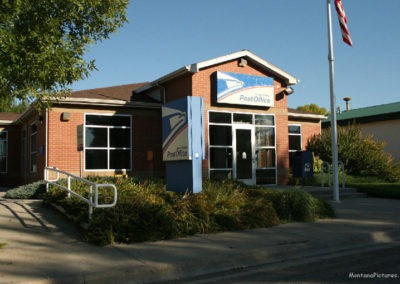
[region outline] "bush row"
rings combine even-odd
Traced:
[[[151,181],[144,181],[140,182],[127,178],[119,178],[106,181],[114,183],[118,189],[118,201],[116,207],[95,210],[91,220],[87,220],[88,210],[87,205],[76,198],[66,198],[66,194],[55,189],[51,189],[44,199],[48,202],[56,202],[62,206],[79,222],[85,221],[89,223],[86,233],[88,242],[100,245],[106,245],[121,242],[125,243],[160,240],[187,236],[199,233],[212,233],[230,230],[239,230],[273,226],[282,222],[295,221],[311,221],[317,218],[335,216],[332,207],[324,201],[317,199],[302,191],[298,190],[281,191],[249,188],[242,184],[234,181],[216,182],[206,181],[203,185],[203,192],[196,194],[182,194],[166,191],[162,183]],[[103,203],[111,202],[111,196],[105,191],[100,194]],[[78,183],[73,186],[78,191],[87,192],[84,186]]]

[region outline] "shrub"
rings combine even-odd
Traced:
[[[46,183],[43,181],[40,181],[18,187],[17,188],[11,189],[6,192],[4,196],[5,198],[14,199],[40,199],[46,191]]]
[[[400,180],[400,166],[399,162],[394,160],[388,153],[384,152],[384,148],[385,144],[374,140],[372,136],[363,136],[360,128],[352,125],[347,127],[338,127],[338,158],[344,163],[347,174],[358,176],[365,176],[380,177],[388,181],[395,181]],[[311,151],[322,160],[331,162],[331,133],[330,129],[324,129],[320,135],[316,135],[308,140],[307,149]]]
[[[67,207],[67,211],[74,213],[76,221],[86,220],[89,224],[86,235],[89,242],[99,245],[105,245],[120,242],[126,243],[167,239],[192,235],[198,233],[208,233],[231,230],[239,230],[252,228],[273,226],[279,224],[279,217],[284,215],[287,220],[306,221],[318,216],[320,208],[326,208],[312,197],[304,193],[289,193],[258,189],[251,189],[241,183],[234,181],[214,182],[204,181],[203,192],[196,194],[187,193],[183,194],[166,191],[162,183],[151,181],[139,181],[132,179],[106,180],[96,182],[113,182],[118,187],[118,203],[114,208],[95,209],[91,220],[87,220],[87,205],[75,198],[65,198],[66,194],[52,188],[46,196],[46,201],[52,201]],[[84,190],[78,182],[75,191]],[[101,196],[105,199],[109,198],[106,192]]]

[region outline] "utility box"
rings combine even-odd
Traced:
[[[313,176],[313,156],[311,152],[309,151],[297,151],[294,156],[293,163],[293,177],[298,178],[312,178]]]

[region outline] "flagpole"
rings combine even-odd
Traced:
[[[337,135],[337,131],[336,108],[336,101],[334,83],[334,56],[333,45],[332,24],[331,1],[327,0],[328,31],[329,51],[328,59],[329,63],[330,89],[330,98],[331,120],[331,131],[332,137],[331,141],[332,147],[333,176],[333,200],[336,202],[340,202],[339,197],[338,172],[338,158]]]

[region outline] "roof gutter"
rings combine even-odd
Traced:
[[[289,112],[288,115],[289,117],[296,118],[313,119],[315,119],[322,120],[327,118],[327,116],[316,114],[309,114],[297,113],[293,113]]]

